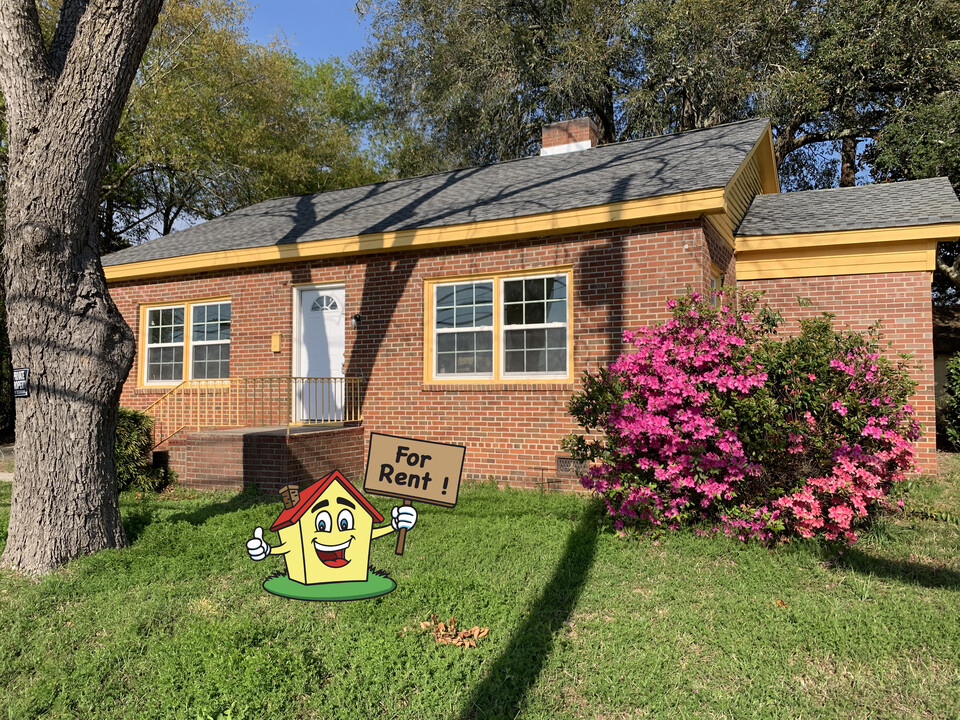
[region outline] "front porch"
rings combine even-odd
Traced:
[[[283,485],[308,483],[336,469],[352,480],[363,473],[362,378],[294,377],[289,376],[182,382],[145,410],[154,418],[154,461],[175,471],[182,486],[214,490],[237,491],[254,487],[266,492],[278,492]]]

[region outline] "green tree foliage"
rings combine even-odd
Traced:
[[[361,146],[376,104],[347,67],[335,59],[312,66],[302,61],[278,40],[266,47],[247,41],[244,25],[249,9],[236,0],[177,0],[167,3],[139,69],[116,143],[115,158],[104,187],[105,245],[107,249],[153,235],[170,233],[176,225],[209,218],[272,197],[313,192],[368,183],[381,179],[377,166]]]
[[[872,171],[882,180],[930,167],[922,152],[903,149],[904,133],[933,130],[942,138],[956,122],[934,127],[928,123],[955,103],[960,62],[960,15],[957,0],[625,0],[613,4],[580,0],[385,0],[368,6],[373,20],[373,42],[359,58],[401,128],[419,128],[424,137],[443,151],[449,165],[497,161],[528,154],[537,148],[541,123],[588,113],[597,121],[606,142],[708,126],[749,117],[770,116],[774,123],[779,166],[787,187],[795,189],[853,183],[859,172]]]

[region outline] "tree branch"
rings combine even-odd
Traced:
[[[67,55],[74,40],[78,24],[89,3],[89,0],[64,0],[61,10],[54,37],[52,41],[49,56],[51,69],[55,76],[59,76],[64,67]]]
[[[3,0],[0,4],[0,89],[6,101],[7,115],[10,128],[21,128],[28,134],[35,133],[40,124],[52,91],[52,74],[46,59],[36,4],[31,0]],[[17,137],[12,144],[19,144]]]

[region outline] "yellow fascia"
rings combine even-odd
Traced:
[[[232,269],[255,266],[379,252],[492,242],[637,224],[670,221],[724,213],[724,188],[709,189],[528,216],[438,227],[369,234],[308,242],[196,254],[171,258],[108,266],[104,270],[107,281],[112,282]]]
[[[854,275],[887,272],[933,271],[936,267],[937,242],[956,240],[960,235],[960,223],[943,223],[932,225],[845,231],[738,237],[736,249],[738,280],[751,280],[830,275]]]

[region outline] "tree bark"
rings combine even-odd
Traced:
[[[852,187],[856,185],[857,160],[857,144],[858,138],[854,137],[844,137],[841,141],[841,163],[839,183],[839,187]]]
[[[163,0],[64,0],[51,50],[44,47],[33,0],[4,0],[0,5],[0,88],[7,103],[10,156],[5,220],[4,265],[9,333],[13,366],[30,370],[30,397],[16,401],[17,453],[9,531],[1,563],[31,574],[46,572],[75,557],[126,544],[119,512],[113,450],[120,390],[132,363],[134,338],[110,298],[99,259],[97,217],[100,186],[126,97]]]

